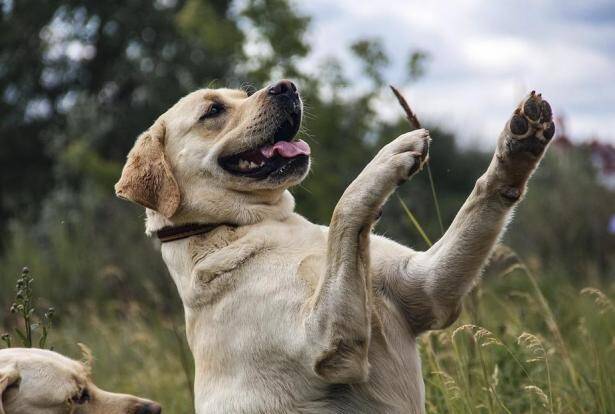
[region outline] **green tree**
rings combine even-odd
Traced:
[[[5,245],[0,263],[8,271],[0,274],[0,287],[11,283],[3,277],[29,263],[37,275],[42,290],[56,303],[81,301],[138,300],[168,310],[177,308],[176,296],[165,294],[173,288],[159,256],[142,233],[142,209],[115,199],[112,188],[128,151],[137,135],[151,124],[157,116],[188,91],[207,86],[258,87],[275,78],[290,77],[299,84],[305,104],[305,121],[300,133],[313,147],[313,172],[302,185],[294,189],[299,212],[316,222],[326,224],[342,192],[381,146],[410,128],[404,119],[389,123],[379,120],[377,103],[387,99],[396,102],[386,87],[390,59],[379,39],[358,39],[347,46],[363,70],[362,79],[349,79],[342,62],[333,56],[322,61],[316,73],[303,69],[299,62],[311,52],[306,36],[310,18],[298,12],[291,0],[250,0],[237,4],[227,0],[196,0],[60,1],[2,1],[0,29],[0,137],[4,145],[0,155],[0,229]],[[600,247],[613,245],[604,221],[613,198],[584,167],[566,172],[549,158],[540,169],[509,237],[521,253],[533,252],[553,264],[564,255],[579,266],[575,270],[595,266],[599,275],[612,265],[612,254]],[[431,166],[445,225],[449,224],[492,155],[460,148],[445,127],[428,126],[432,132]],[[441,236],[427,175],[423,172],[398,191],[433,240]],[[545,205],[542,193],[557,197],[549,186],[566,186],[552,175],[568,179],[567,188],[578,188],[573,181],[592,192],[593,216],[579,203],[566,220],[545,222],[543,211],[554,208],[556,200]],[[394,198],[387,206],[376,231],[420,249],[426,247]],[[408,52],[407,81],[416,82],[424,74],[429,55],[420,50]],[[579,239],[591,247],[591,255],[580,249],[568,255]],[[6,306],[8,298],[0,295],[0,306]],[[419,102],[414,109],[421,115]]]
[[[243,46],[243,34],[239,29],[236,17],[231,14],[231,1],[157,1],[141,0],[119,1],[48,1],[20,0],[2,2],[0,28],[0,113],[0,137],[4,148],[0,155],[0,230],[6,226],[7,219],[16,215],[40,210],[40,204],[49,192],[60,184],[79,186],[83,172],[64,168],[62,154],[77,144],[81,153],[92,151],[103,160],[121,162],[135,137],[180,96],[215,79],[231,80]]]

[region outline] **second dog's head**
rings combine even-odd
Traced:
[[[300,126],[302,114],[302,103],[295,84],[287,80],[283,80],[249,95],[243,90],[219,89],[202,89],[185,96],[166,112],[144,133],[139,137],[129,155],[116,189],[118,196],[137,203],[159,213],[167,219],[180,217],[185,221],[204,215],[213,220],[234,220],[240,222],[251,222],[250,215],[256,213],[240,208],[237,203],[260,204],[265,208],[279,202],[287,188],[298,183],[306,176],[310,164],[308,144],[295,138]]]
[[[98,388],[92,381],[90,373],[90,365],[70,359],[52,351],[30,348],[11,348],[0,350],[0,414],[161,414],[161,407],[157,403],[130,395],[111,393]],[[85,356],[91,360],[89,349]]]

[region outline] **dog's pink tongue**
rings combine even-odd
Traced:
[[[266,145],[260,148],[261,154],[267,158],[273,157],[276,153],[285,158],[291,158],[295,157],[299,155],[310,155],[310,147],[305,141],[301,140],[300,140],[290,142],[286,141],[279,141],[272,145]]]

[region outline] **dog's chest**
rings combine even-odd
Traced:
[[[252,229],[240,229],[221,228],[205,236],[193,237],[183,245],[183,255],[166,253],[165,260],[175,278],[185,280],[177,284],[185,291],[182,295],[185,306],[187,297],[198,295],[197,306],[186,306],[187,335],[197,363],[208,375],[200,379],[202,388],[211,391],[208,378],[244,378],[249,371],[254,382],[267,373],[267,381],[272,381],[272,367],[280,365],[280,374],[293,365],[298,369],[305,338],[301,337],[303,308],[308,302],[324,269],[326,243],[322,229],[316,225],[303,228],[273,224]],[[201,269],[200,281],[186,280],[186,273],[195,278],[194,269]],[[276,378],[285,384],[291,378]],[[245,384],[245,389],[254,388],[254,384]]]
[[[322,227],[302,222],[274,222],[259,225],[236,228],[224,226],[204,235],[194,236],[189,239],[163,246],[163,257],[177,286],[185,305],[197,304],[210,306],[217,305],[225,306],[225,301],[231,300],[248,299],[290,301],[294,303],[305,302],[318,284],[319,277],[323,274],[325,259],[326,235]]]
[[[325,239],[322,232],[318,226],[301,226],[283,223],[272,223],[264,226],[243,228],[221,227],[208,234],[190,238],[187,248],[190,261],[193,267],[198,268],[209,274],[204,282],[224,274],[238,273],[234,276],[243,276],[247,278],[266,279],[273,283],[283,283],[283,279],[300,274],[300,281],[315,285],[319,268],[324,263],[325,247]]]
[[[202,235],[197,235],[190,238],[188,244],[188,252],[190,256],[190,259],[195,266],[197,264],[211,255],[221,251],[237,240],[239,236],[236,229],[232,227],[224,226],[213,230],[212,232]]]

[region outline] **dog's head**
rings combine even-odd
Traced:
[[[100,389],[92,382],[88,365],[65,357],[52,351],[36,349],[10,348],[0,351],[0,414],[161,414],[161,407],[154,402],[129,395],[111,393]]]
[[[185,215],[197,212],[224,216],[223,210],[236,209],[231,204],[243,203],[252,198],[262,205],[275,203],[287,188],[300,182],[308,172],[310,163],[310,149],[307,143],[295,138],[300,126],[302,115],[302,102],[294,83],[283,80],[249,95],[242,90],[220,89],[202,89],[187,95],[157,119],[153,126],[140,136],[129,154],[120,179],[115,188],[117,195],[139,204],[170,218],[181,212]]]

